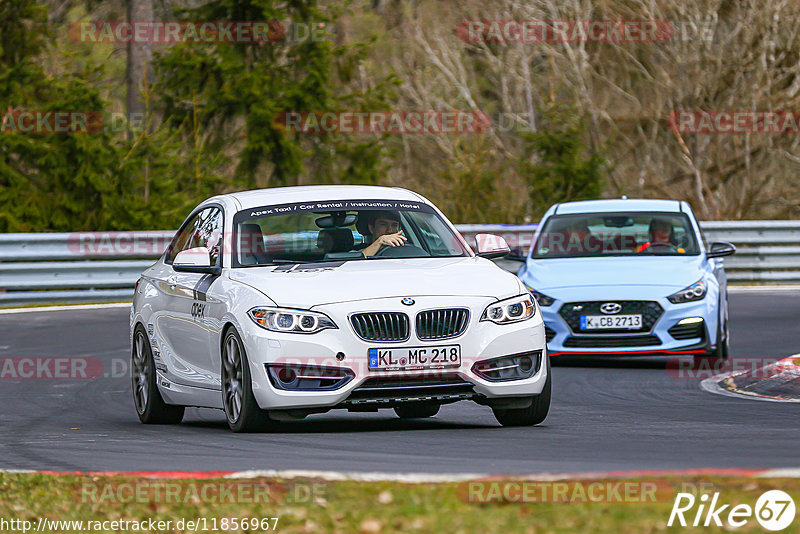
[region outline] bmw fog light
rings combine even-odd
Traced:
[[[321,390],[333,390],[342,387],[355,377],[355,373],[350,368],[343,368],[293,364],[267,364],[266,367],[271,384],[278,389],[285,390],[302,390],[306,391]]]
[[[484,360],[475,363],[472,368],[473,372],[482,378],[489,381],[508,381],[529,378],[538,371],[541,365],[542,351],[535,351],[533,352]]]

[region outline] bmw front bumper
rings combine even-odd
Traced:
[[[522,322],[502,325],[479,320],[484,309],[496,300],[488,297],[447,297],[415,296],[415,307],[401,307],[399,298],[375,299],[318,306],[312,310],[324,313],[334,321],[338,327],[313,334],[277,333],[260,327],[248,319],[240,325],[250,367],[254,395],[261,409],[278,411],[319,412],[334,408],[357,410],[391,406],[406,402],[424,401],[443,403],[468,399],[491,405],[513,407],[515,402],[528,399],[542,392],[548,373],[546,345],[542,317],[538,310],[533,317]],[[369,349],[399,347],[434,347],[444,345],[460,345],[462,362],[456,367],[438,370],[406,371],[377,371],[369,367]],[[358,337],[348,317],[353,313],[366,310],[373,312],[403,312],[412,317],[409,340],[400,342],[366,341]],[[339,388],[321,390],[289,390],[276,387],[267,366],[288,365],[340,369],[350,376]],[[467,327],[463,334],[452,338],[428,341],[417,338],[413,318],[417,310],[448,308],[465,307],[471,310]],[[532,354],[541,353],[539,367],[530,377],[515,380],[491,381],[480,376],[472,369],[476,362],[509,355]]]

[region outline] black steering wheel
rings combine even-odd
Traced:
[[[677,247],[671,243],[665,242],[654,242],[650,244],[649,249],[662,248],[669,252],[678,252],[678,247]]]
[[[396,258],[408,258],[427,257],[431,255],[423,249],[417,246],[409,244],[398,246],[385,246],[378,251],[373,257]]]

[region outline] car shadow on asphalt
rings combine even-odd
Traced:
[[[353,433],[399,431],[430,430],[465,430],[503,428],[492,419],[491,411],[487,409],[485,425],[478,422],[464,422],[462,414],[457,415],[458,420],[451,419],[452,415],[445,413],[430,419],[403,420],[393,416],[391,411],[382,411],[378,413],[349,413],[342,410],[337,410],[323,414],[313,414],[304,419],[296,421],[284,421],[275,426],[275,430],[267,430],[266,433],[287,434]],[[187,412],[186,420],[179,425],[185,428],[229,430],[223,414],[218,419],[214,410],[194,411]]]
[[[268,430],[263,433],[288,434],[332,434],[351,433],[429,430],[465,430],[501,428],[499,424],[478,424],[449,421],[437,418],[425,420],[402,420],[389,417],[377,419],[367,419],[344,415],[324,418],[312,415],[302,421],[282,422],[276,426],[274,430]],[[226,422],[222,421],[187,421],[182,423],[181,427],[204,429],[217,429],[229,432]]]

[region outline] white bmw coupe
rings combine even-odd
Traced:
[[[467,399],[491,407],[501,425],[534,425],[543,422],[549,410],[551,383],[542,317],[535,300],[518,278],[488,261],[509,252],[502,238],[486,234],[477,236],[477,254],[439,210],[422,196],[403,189],[365,186],[310,186],[270,189],[223,195],[207,199],[191,212],[162,257],[142,274],[136,285],[130,319],[134,402],[142,423],[179,423],[187,406],[223,409],[232,431],[253,431],[337,408],[356,412],[392,408],[400,418],[434,417],[441,405]]]

